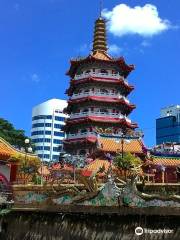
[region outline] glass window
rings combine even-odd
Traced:
[[[50,115],[37,115],[39,116],[35,116],[31,119],[33,120],[46,119],[52,119],[52,116]]]
[[[60,121],[64,121],[66,119],[63,117],[55,116],[55,120]]]
[[[59,160],[59,155],[53,155],[53,160]]]
[[[47,135],[51,135],[51,131],[45,131],[46,136]]]
[[[62,129],[61,128],[61,126],[64,126],[60,124],[54,124],[54,128]]]
[[[37,135],[43,135],[44,133],[44,131],[33,131],[31,134],[32,136]]]
[[[50,155],[48,154],[38,154],[39,159],[40,158],[44,158],[49,159],[50,157]]]
[[[59,136],[64,137],[64,132],[58,132],[54,131],[54,136]]]
[[[55,140],[54,138],[53,143],[58,144],[62,144],[62,140],[56,139]]]
[[[53,151],[56,152],[60,152],[60,146],[56,147],[53,147]]]
[[[36,123],[32,125],[33,128],[40,127],[44,127],[44,123]],[[45,123],[45,127],[51,127],[51,123]]]
[[[35,143],[46,142],[50,142],[52,140],[48,138],[38,138],[36,139],[32,139],[32,142]]]

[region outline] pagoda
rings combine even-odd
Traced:
[[[93,46],[92,52],[87,57],[83,58],[72,59],[70,62],[70,68],[67,73],[70,78],[70,85],[66,92],[69,98],[67,107],[64,111],[70,116],[66,121],[65,131],[66,133],[66,137],[64,141],[64,149],[69,153],[75,155],[86,155],[92,154],[98,149],[98,143],[99,129],[104,130],[110,129],[112,134],[121,134],[125,131],[133,131],[137,128],[137,124],[131,122],[128,116],[136,106],[130,103],[127,97],[134,88],[128,83],[127,78],[130,72],[134,69],[134,65],[127,65],[123,57],[118,58],[114,58],[108,54],[107,50],[108,50],[106,38],[106,21],[100,16],[95,22]]]

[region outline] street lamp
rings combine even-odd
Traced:
[[[29,147],[30,141],[28,138],[24,140],[25,146],[25,159],[24,168],[26,166],[27,154],[28,153],[32,153],[32,148],[30,145]],[[25,181],[24,182],[25,184]]]
[[[29,144],[30,142],[31,141],[27,138],[27,140],[26,138],[24,142],[26,143],[24,144]]]

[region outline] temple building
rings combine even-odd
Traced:
[[[4,139],[0,138],[0,185],[2,180],[6,182],[10,182],[12,183],[17,181],[18,175],[18,171],[21,166],[25,163],[28,165],[32,165],[32,166],[40,164],[40,160],[37,155],[29,153],[24,152],[19,150],[15,148],[7,142]]]
[[[67,73],[70,78],[70,85],[66,92],[69,98],[67,107],[64,112],[70,116],[66,121],[65,132],[66,130],[66,137],[64,141],[64,149],[71,154],[83,155],[91,154],[95,152],[99,146],[99,133],[108,130],[111,132],[111,136],[125,134],[131,131],[132,133],[137,126],[138,125],[130,120],[129,115],[136,106],[128,101],[128,96],[134,88],[128,83],[127,78],[133,69],[134,71],[134,65],[128,65],[125,61],[123,57],[118,58],[114,58],[108,54],[108,48],[106,38],[106,27],[105,21],[101,16],[95,22],[93,46],[92,52],[87,57],[83,58],[72,59],[70,63],[70,68]]]

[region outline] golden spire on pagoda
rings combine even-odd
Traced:
[[[93,52],[99,51],[106,52],[107,50],[106,33],[106,24],[105,19],[103,19],[101,14],[102,12],[102,1],[100,1],[100,16],[95,22],[94,36],[93,45]]]

